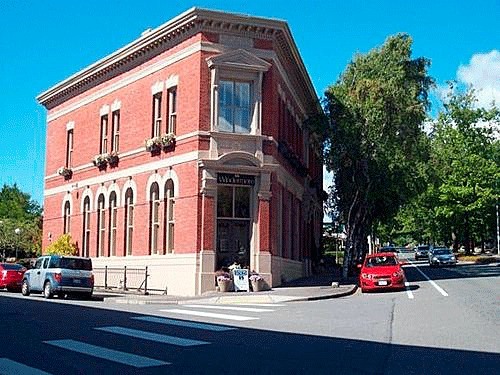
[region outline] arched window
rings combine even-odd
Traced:
[[[104,250],[105,246],[105,233],[106,229],[105,212],[105,201],[104,194],[101,194],[98,199],[97,216],[97,231],[98,229],[97,238],[97,256],[104,256],[105,254]]]
[[[164,206],[165,210],[164,219],[164,246],[168,254],[174,251],[174,213],[174,203],[175,205],[174,196],[174,186],[173,182],[170,178],[165,185],[165,202]]]
[[[156,182],[151,185],[150,192],[150,254],[158,254],[158,241],[160,225],[160,217],[159,219],[160,207],[159,186]]]
[[[83,227],[82,242],[82,256],[88,257],[89,255],[90,235],[90,199],[87,195],[84,200],[83,207],[83,222],[82,229]]]
[[[109,204],[109,239],[108,243],[109,249],[109,256],[116,256],[116,248],[117,226],[117,196],[114,191],[110,193]]]
[[[124,239],[125,237],[125,255],[132,255],[133,233],[134,217],[134,213],[133,192],[132,188],[128,188],[125,194],[125,234]]]
[[[63,226],[64,224],[63,233],[65,234],[70,233],[70,202],[68,201],[66,201],[64,205],[64,215],[63,222],[64,220]]]

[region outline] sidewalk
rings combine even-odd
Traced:
[[[211,291],[199,296],[179,296],[155,294],[146,295],[135,292],[110,292],[103,289],[96,289],[94,293],[94,298],[103,300],[107,303],[138,304],[185,304],[194,302],[199,303],[214,304],[279,303],[299,301],[310,301],[342,297],[350,295],[356,292],[357,288],[357,283],[355,277],[344,282],[339,281],[341,276],[337,270],[330,270],[332,271],[292,281],[267,291],[255,292],[229,292],[223,293],[215,291]],[[339,283],[333,286],[332,283]]]

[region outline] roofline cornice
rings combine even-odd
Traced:
[[[156,51],[161,51],[176,43],[183,37],[192,35],[198,31],[208,31],[233,33],[237,35],[245,35],[272,40],[284,40],[278,45],[284,50],[285,54],[290,54],[303,78],[310,95],[316,98],[316,94],[294,41],[286,21],[210,10],[193,7],[149,32],[107,56],[85,68],[40,94],[36,98],[38,102],[48,108],[52,108],[64,101],[68,97],[85,90],[90,85],[104,81],[113,74],[118,74],[127,70],[127,67],[142,63],[149,56],[154,56]]]

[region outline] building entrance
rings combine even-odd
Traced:
[[[236,263],[243,267],[250,267],[250,262],[251,217],[251,207],[250,200],[252,188],[248,186],[235,186],[219,185],[217,193],[217,269],[230,266],[231,264]]]
[[[222,267],[226,267],[234,263],[240,264],[242,268],[249,266],[250,260],[250,224],[248,220],[232,220],[218,219],[217,231],[218,245],[217,250],[218,254],[217,256],[218,270]]]

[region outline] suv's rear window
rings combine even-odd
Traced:
[[[50,268],[59,268],[79,270],[83,270],[92,271],[92,263],[90,259],[70,258],[56,258],[51,261]]]

